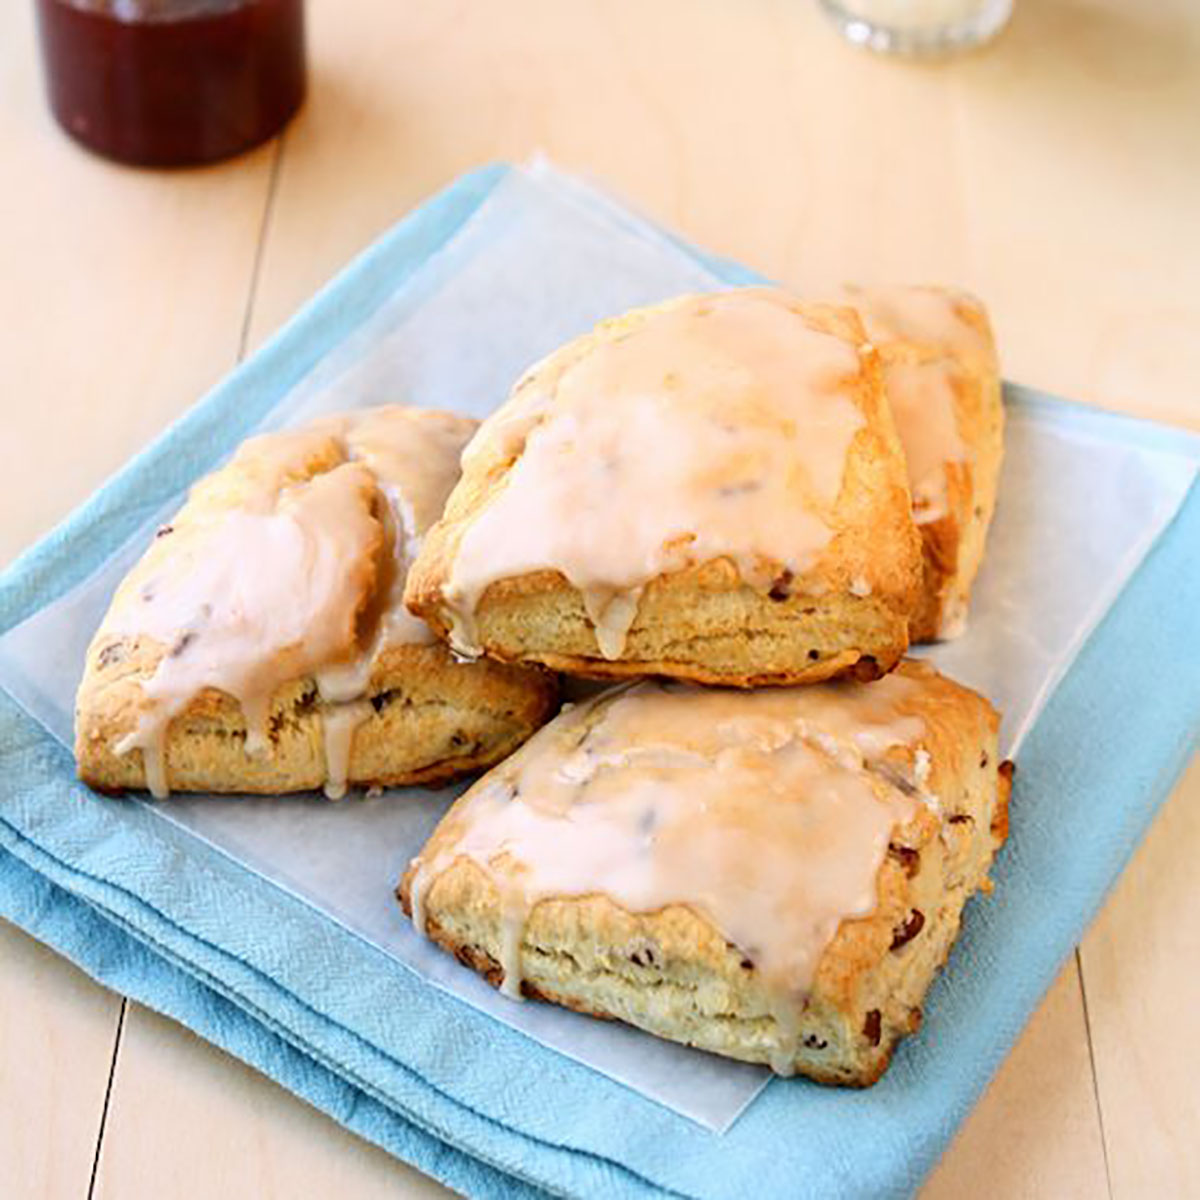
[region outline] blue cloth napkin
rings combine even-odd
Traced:
[[[74,781],[72,757],[8,696],[0,691],[0,912],[110,986],[176,1019],[273,1078],[364,1137],[469,1195],[685,1195],[875,1196],[907,1194],[917,1187],[988,1080],[1096,909],[1195,747],[1200,721],[1200,489],[1196,488],[1075,661],[1023,747],[1013,803],[1013,835],[997,866],[995,896],[972,904],[957,956],[970,966],[934,984],[922,1034],[904,1045],[883,1082],[866,1092],[833,1091],[798,1081],[775,1081],[727,1133],[716,1135],[499,1024],[423,981],[325,915],[140,804],[96,798]],[[7,629],[86,576],[184,483],[212,467],[307,370],[462,226],[508,170],[498,165],[467,176],[397,226],[328,287],[269,344],[0,578],[0,630]],[[734,283],[750,277],[736,266],[702,257]]]

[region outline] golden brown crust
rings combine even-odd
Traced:
[[[833,534],[812,569],[797,579],[784,564],[760,560],[750,580],[728,559],[711,560],[648,581],[622,653],[616,660],[603,656],[581,592],[557,570],[547,569],[505,577],[486,588],[474,610],[476,641],[485,654],[505,662],[536,662],[573,673],[606,677],[656,673],[702,682],[749,686],[807,683],[852,673],[861,659],[873,658],[880,672],[891,669],[908,645],[907,627],[920,587],[920,539],[913,525],[902,452],[884,392],[878,357],[869,347],[859,353],[861,369],[844,387],[864,420],[850,443],[840,490],[828,519]],[[404,602],[443,637],[450,638],[456,617],[446,592],[463,535],[505,486],[531,431],[553,411],[553,404],[524,417],[522,406],[598,345],[635,328],[665,306],[635,311],[607,322],[553,354],[522,379],[494,425],[495,437],[474,441],[462,476],[409,575]],[[834,334],[858,347],[866,344],[861,324],[852,309],[793,302],[811,328]]]
[[[627,635],[626,655],[616,661],[600,656],[581,594],[556,572],[542,572],[496,583],[489,589],[477,619],[482,642],[490,658],[511,663],[536,662],[555,671],[592,678],[621,678],[655,674],[708,684],[745,687],[816,682],[849,674],[865,681],[889,672],[901,659],[907,645],[907,614],[878,597],[836,593],[819,596],[790,595],[783,580],[772,597],[740,583],[733,564],[719,560],[654,580],[643,592],[637,619]],[[529,627],[552,632],[554,649],[522,648]],[[437,609],[429,622],[443,638],[450,632]]]
[[[929,770],[923,786],[937,798],[937,810],[920,803],[912,820],[893,830],[889,851],[878,873],[876,909],[866,918],[844,920],[822,955],[809,994],[794,1014],[800,1033],[794,1069],[821,1082],[866,1087],[884,1072],[896,1042],[919,1027],[922,998],[953,945],[966,899],[987,885],[987,868],[1006,835],[1010,766],[996,763],[997,714],[980,697],[914,663],[904,663],[900,672],[926,681],[925,693],[914,709],[924,718]],[[681,902],[653,912],[629,912],[602,893],[542,900],[530,912],[521,944],[522,983],[526,993],[593,1014],[623,1020],[657,1035],[749,1062],[769,1062],[778,1032],[771,1000],[750,960],[701,913]],[[423,896],[430,938],[496,985],[500,984],[500,893],[490,873],[453,850],[459,831],[452,808],[422,853],[427,862],[448,855],[449,866],[431,881]],[[881,778],[905,787],[904,754],[898,752],[894,771],[886,764],[876,769]],[[411,912],[411,869],[397,890],[406,912]]]
[[[486,949],[457,940],[435,919],[430,919],[427,926],[427,935],[432,942],[455,957],[461,964],[476,972],[491,986],[498,989],[502,984],[504,975],[502,966]],[[843,1073],[815,1062],[801,1073],[818,1083],[833,1086],[868,1087],[877,1082],[889,1065],[895,1045],[895,1041],[880,1049],[879,1055],[856,1076],[848,1077]],[[557,991],[553,987],[522,980],[521,994],[526,999],[554,1004],[593,1018],[608,1021],[620,1020],[613,1013],[588,1003],[567,992]],[[399,888],[397,896],[406,915],[411,916],[411,903],[404,889]],[[908,1032],[915,1032],[921,1019],[918,1011],[915,1024]]]
[[[495,663],[461,664],[440,644],[392,646],[377,662],[365,697],[372,711],[352,737],[347,783],[365,786],[437,785],[504,759],[549,717],[557,703],[557,683],[549,673]],[[313,679],[299,679],[281,688],[272,701],[268,732],[269,752],[254,758],[245,753],[246,724],[240,707],[235,699],[211,688],[203,692],[169,725],[165,747],[168,783],[173,791],[205,791],[271,794],[320,788],[328,778],[321,709]],[[79,778],[98,791],[146,788],[141,751],[116,754],[115,746],[135,729],[142,704],[141,684],[152,676],[163,649],[143,638],[115,638],[94,644],[76,708],[76,753]]]

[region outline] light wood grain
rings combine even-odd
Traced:
[[[1197,758],[1131,863],[1081,948],[1100,1097],[1116,1199],[1131,1200],[1146,1196],[1200,1196],[1200,1022],[1200,896],[1195,865],[1200,859],[1200,762]]]
[[[313,97],[284,140],[252,309],[247,308],[276,149],[205,171],[156,174],[114,169],[78,151],[55,132],[37,94],[27,4],[0,5],[1,332],[8,371],[0,456],[0,562],[62,514],[233,363],[244,327],[256,345],[351,256],[433,190],[478,163],[545,150],[564,166],[590,173],[695,240],[813,293],[843,279],[942,279],[976,288],[992,306],[1010,376],[1097,403],[1200,427],[1200,181],[1194,116],[1200,109],[1200,10],[1186,0],[1019,0],[1013,26],[990,50],[945,64],[916,66],[873,59],[841,44],[807,0],[701,4],[689,0],[507,0],[503,5],[432,0],[310,0]],[[1097,1105],[1078,973],[1066,970],[929,1185],[930,1195],[1049,1196],[1105,1194],[1102,1123],[1115,1196],[1200,1193],[1195,1078],[1200,1052],[1188,1023],[1198,990],[1195,901],[1187,885],[1199,847],[1196,768],[1085,945],[1082,959],[1099,1085]],[[99,1185],[108,1196],[437,1194],[438,1189],[175,1026],[135,1008],[127,1021],[104,1140]],[[33,1029],[69,986],[0,946],[0,1026]],[[34,1120],[21,1127],[27,1156],[70,1163],[92,1154],[67,1128]],[[20,1111],[19,1076],[0,1058],[0,1113]],[[22,1071],[44,1072],[53,1052],[31,1037]],[[72,1058],[108,1062],[112,1026],[98,1040]],[[91,1066],[79,1070],[80,1091],[95,1088]]]
[[[1192,114],[1200,110],[1200,10],[1183,0],[1153,5],[1054,0],[1018,4],[1014,22],[998,44],[976,55],[929,67],[883,61],[841,44],[809,2],[766,0],[747,5],[517,0],[507,5],[313,5],[314,88],[312,102],[289,138],[251,331],[257,342],[360,248],[428,192],[479,162],[545,150],[563,165],[590,172],[696,240],[814,293],[846,278],[950,280],[977,289],[993,308],[1009,375],[1086,400],[1176,421],[1200,421],[1199,327],[1200,189]]]
[[[104,1103],[121,1000],[90,981],[77,969],[7,923],[0,921],[0,1197],[79,1200],[87,1193]]]
[[[198,172],[136,172],[112,166],[79,150],[55,129],[42,101],[30,2],[0,4],[0,332],[3,430],[0,448],[0,564],[48,529],[232,366],[238,352],[275,149],[271,146],[232,165]],[[0,938],[0,1196],[81,1197],[87,1195],[121,1002],[7,927]]]
[[[1105,1195],[1107,1187],[1100,1119],[1094,1090],[1076,964],[1072,956],[976,1108],[967,1119],[922,1193],[924,1200],[954,1200],[974,1194],[996,1197],[1052,1197],[1056,1200],[1090,1200]]]
[[[30,2],[0,4],[0,264],[0,378],[3,382],[4,435],[0,440],[0,564],[65,515],[227,371],[236,361],[274,152],[270,146],[232,165],[191,172],[154,172],[123,169],[84,152],[57,130],[42,101]]]
[[[97,1176],[97,1196],[168,1195],[181,1199],[212,1195],[325,1196],[336,1177],[340,1195],[366,1199],[378,1195],[444,1196],[452,1193],[353,1137],[282,1090],[221,1053],[205,1050],[195,1037],[137,1006],[132,1006],[114,1084],[110,1121]],[[983,1172],[990,1197],[1096,1198],[1105,1192],[1104,1160],[1075,966],[1071,960],[927,1186],[925,1200],[961,1197],[975,1188]],[[169,1137],[173,1153],[144,1161],[136,1146]],[[221,1146],[219,1165],[208,1162],[213,1145]]]
[[[125,1200],[129,1197],[169,1197],[173,1200],[210,1200],[214,1197],[253,1197],[257,1200],[317,1200],[335,1196],[366,1200],[387,1197],[431,1198],[451,1195],[445,1188],[355,1136],[247,1067],[141,1006],[131,1004],[114,1078],[107,1130],[97,1170],[95,1196],[101,1200]]]

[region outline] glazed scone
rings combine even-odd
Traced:
[[[920,576],[920,539],[912,522],[903,455],[882,388],[881,369],[853,310],[801,303],[780,290],[755,288],[684,297],[607,321],[530,369],[506,403],[486,420],[463,454],[463,475],[410,573],[405,600],[463,655],[542,664],[571,673],[601,677],[653,674],[746,687],[811,682],[850,672],[871,679],[891,669],[903,654]]]
[[[909,631],[913,642],[952,638],[964,631],[972,584],[980,566],[995,505],[1003,452],[1004,415],[998,362],[988,316],[981,302],[963,292],[931,286],[847,288],[842,300],[856,307],[884,365],[885,385],[907,461],[915,517],[923,542],[923,578],[920,600]]]
[[[1006,836],[1010,765],[997,762],[997,714],[985,700],[921,664],[905,661],[892,675],[870,685],[850,681],[748,692],[656,680],[623,685],[565,711],[455,802],[401,882],[398,896],[419,930],[513,997],[524,994],[637,1026],[655,1035],[828,1083],[865,1086],[882,1074],[899,1039],[918,1028],[924,995],[956,937],[964,904],[987,880],[989,864]]]
[[[459,455],[477,423],[444,413],[389,406],[322,420],[299,431],[263,435],[245,442],[228,465],[200,481],[121,585],[90,647],[76,706],[76,756],[80,778],[98,790],[148,789],[157,797],[175,791],[277,793],[322,788],[336,798],[351,784],[388,785],[438,781],[501,760],[547,718],[555,699],[555,684],[545,672],[490,662],[460,663],[400,601],[407,569],[457,477]]]

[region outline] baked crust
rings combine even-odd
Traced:
[[[790,1069],[824,1083],[866,1087],[882,1075],[899,1040],[919,1028],[923,997],[957,936],[964,904],[973,892],[990,887],[986,877],[993,856],[1006,837],[1011,768],[996,758],[997,715],[980,696],[908,661],[898,670],[922,682],[923,694],[913,707],[926,724],[918,749],[929,756],[921,789],[927,801],[916,805],[912,818],[895,828],[876,878],[877,900],[870,916],[842,921],[822,954],[807,997],[795,1001],[798,1046]],[[519,949],[522,993],[596,1016],[618,1019],[665,1038],[752,1063],[770,1063],[778,1041],[777,1010],[747,950],[731,943],[706,914],[682,902],[650,912],[629,912],[605,893],[544,898],[528,913]],[[503,861],[487,870],[456,848],[464,828],[454,815],[466,806],[464,796],[436,829],[420,858],[449,864],[427,883],[422,902],[428,936],[495,986],[502,983],[502,901],[494,871],[511,878]],[[873,771],[890,785],[915,791],[912,766],[920,761],[911,747],[894,753]],[[397,893],[405,912],[412,914],[415,865],[404,876]]]
[[[913,525],[902,452],[883,390],[879,363],[852,309],[802,303],[788,297],[786,303],[810,329],[834,335],[856,350],[860,370],[840,383],[839,394],[851,400],[863,422],[850,441],[839,490],[827,518],[831,536],[811,568],[798,577],[783,563],[757,557],[752,579],[729,557],[720,556],[657,575],[645,583],[620,655],[604,656],[582,592],[556,567],[514,572],[487,585],[473,610],[473,648],[505,662],[535,662],[576,675],[614,677],[652,673],[700,682],[746,687],[814,682],[848,673],[874,677],[891,669],[903,654],[920,583],[920,539]],[[592,353],[630,335],[656,316],[696,298],[686,297],[609,320],[536,365],[518,384],[508,402],[486,422],[464,456],[464,472],[409,575],[404,602],[442,637],[455,640],[456,607],[449,594],[458,550],[468,530],[504,490],[532,432],[557,414],[559,380]]]
[[[353,733],[346,783],[365,786],[437,785],[503,760],[548,719],[557,703],[557,683],[549,673],[488,662],[460,663],[443,644],[393,646],[378,661],[365,697],[371,711]],[[271,701],[266,755],[247,754],[245,714],[233,696],[207,688],[168,726],[164,749],[168,785],[172,791],[271,794],[321,789],[328,777],[322,710],[313,678],[302,678],[280,688]],[[100,792],[147,789],[142,750],[117,754],[116,746],[136,729],[142,706],[142,684],[153,676],[164,647],[144,638],[97,639],[90,651],[76,710],[76,754],[79,779]]]
[[[890,368],[941,368],[950,391],[954,426],[965,453],[942,462],[941,471],[944,500],[929,520],[917,515],[922,544],[922,581],[918,603],[910,624],[910,638],[915,644],[957,636],[964,628],[971,589],[983,558],[987,534],[993,517],[1003,455],[1004,414],[1000,376],[993,335],[986,309],[978,299],[962,291],[933,287],[918,287],[885,290],[888,300],[907,293],[943,305],[969,335],[949,338],[915,320],[898,328],[872,315],[874,293],[867,289],[853,289],[848,299],[859,306],[868,332],[881,357],[886,380]],[[906,440],[906,416],[898,405],[895,414],[902,440]],[[907,419],[923,420],[919,410]]]
[[[76,754],[79,777],[98,791],[144,789],[267,794],[360,784],[384,786],[442,782],[503,759],[549,717],[556,703],[557,683],[547,672],[492,662],[463,663],[402,610],[391,611],[399,596],[400,537],[410,542],[431,522],[457,472],[457,455],[476,422],[447,414],[391,406],[320,421],[305,429],[257,438],[245,443],[229,465],[200,481],[171,524],[164,527],[122,585],[90,647],[76,704]],[[215,552],[228,571],[217,582],[232,589],[273,568],[226,542],[236,531],[225,519],[265,519],[339,472],[354,471],[348,493],[354,525],[344,532],[340,519],[330,524],[322,569],[333,582],[334,608],[323,613],[325,639],[341,654],[330,666],[362,664],[351,692],[328,702],[321,697],[316,670],[294,670],[315,630],[299,621],[299,642],[266,650],[252,625],[241,647],[249,662],[262,653],[267,671],[258,722],[251,721],[241,697],[203,673],[228,647],[219,616],[181,630],[142,615],[173,581],[201,574]],[[185,691],[184,700],[155,739],[151,774],[138,736],[155,702],[148,688],[182,650],[203,652],[195,676],[212,684]],[[287,578],[266,594],[274,605],[300,604],[302,580]],[[292,615],[270,606],[262,634]],[[310,557],[292,560],[306,576],[317,570]],[[402,518],[393,513],[387,490],[401,495]]]
[[[718,560],[650,581],[642,594],[623,658],[611,661],[599,655],[593,625],[586,612],[581,593],[556,572],[540,572],[498,582],[488,589],[477,619],[480,639],[489,658],[514,664],[533,662],[568,675],[600,679],[659,675],[702,683],[746,688],[811,683],[848,675],[868,682],[892,670],[907,649],[907,616],[885,598],[834,592],[817,596],[782,596],[776,600],[741,582],[736,567],[727,560]],[[442,637],[449,637],[449,626],[434,617],[429,622]],[[534,652],[529,645],[535,635],[548,645]]]

